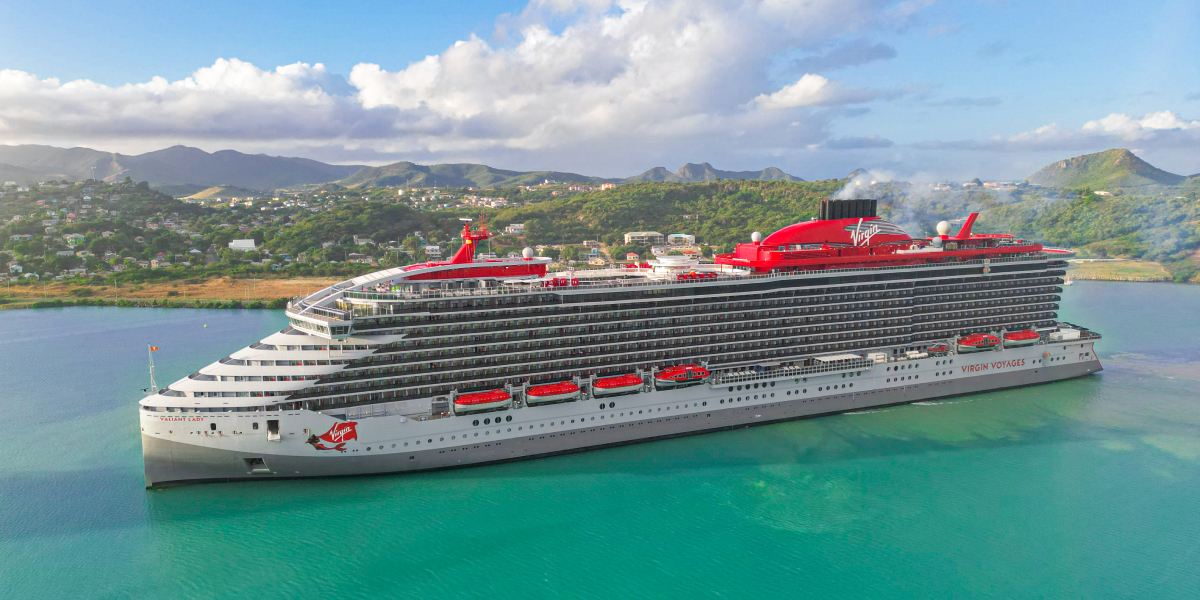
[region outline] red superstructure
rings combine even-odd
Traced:
[[[1041,244],[1025,242],[1007,234],[975,234],[971,231],[979,213],[972,213],[956,235],[948,235],[949,229],[931,238],[912,238],[899,227],[874,215],[873,203],[868,212],[845,218],[818,219],[788,226],[762,239],[736,245],[734,253],[720,254],[715,257],[715,263],[750,268],[759,273],[889,266],[915,265],[939,262],[1001,257],[1006,255],[1041,251]]]
[[[486,240],[492,236],[484,222],[473,232],[469,222],[465,222],[461,235],[463,244],[449,261],[433,261],[405,267],[404,271],[422,271],[403,278],[410,281],[473,278],[541,277],[545,275],[547,270],[547,261],[536,261],[529,257],[518,259],[503,259],[479,261],[475,260],[475,250],[479,242]]]

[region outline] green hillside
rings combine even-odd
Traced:
[[[457,164],[420,165],[404,161],[384,166],[365,168],[335,183],[351,188],[392,186],[409,187],[483,187],[529,185],[542,184],[546,179],[563,182],[599,184],[610,180],[570,173],[551,171],[522,172],[498,169],[484,165],[467,163]]]
[[[8,181],[13,181],[22,185],[52,179],[57,179],[57,176],[26,168],[0,163],[0,183]]]
[[[622,234],[627,231],[652,230],[664,233],[685,232],[694,234],[704,243],[731,247],[733,243],[748,241],[752,231],[770,232],[796,222],[814,217],[820,200],[836,192],[843,183],[833,180],[818,182],[725,181],[693,184],[648,182],[623,185],[613,189],[566,197],[502,211],[496,217],[497,225],[525,222],[528,244],[577,243],[584,239],[600,239],[615,245],[623,241]]]
[[[1079,156],[1056,162],[1043,168],[1026,179],[1029,183],[1055,188],[1081,188],[1088,187],[1095,190],[1112,190],[1116,188],[1134,188],[1155,185],[1171,186],[1181,184],[1186,178],[1156,168],[1125,149],[1113,149],[1098,153]]]

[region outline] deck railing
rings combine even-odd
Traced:
[[[539,287],[516,284],[504,284],[482,289],[444,290],[423,290],[419,292],[387,292],[352,290],[343,290],[342,295],[347,298],[366,300],[417,300],[443,298],[481,297],[511,294],[548,293],[559,291],[582,292],[605,289],[652,287],[704,283],[718,283],[760,281],[784,278],[846,273],[864,273],[913,269],[915,265],[861,267],[788,272],[775,272],[757,275],[734,275],[727,272],[718,273],[716,278],[693,280],[660,279],[638,280],[579,281],[579,285]],[[1047,257],[1039,253],[1032,253],[1000,258],[941,263],[931,266],[951,268],[966,266],[1039,261]]]

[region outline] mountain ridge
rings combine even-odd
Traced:
[[[716,169],[708,162],[702,163],[687,163],[673,173],[662,167],[655,167],[640,174],[624,179],[625,183],[662,181],[667,182],[695,183],[729,179],[733,180],[742,179],[766,181],[805,181],[804,179],[790,175],[775,167],[770,167],[757,171],[727,171]]]
[[[0,145],[0,162],[31,171],[46,179],[64,178],[83,180],[92,178],[94,169],[95,177],[107,181],[121,180],[125,177],[158,185],[178,185],[187,184],[211,186],[227,184],[254,189],[272,189],[310,183],[323,183],[343,178],[361,169],[365,165],[332,165],[309,159],[243,153],[232,150],[223,150],[211,153],[195,148],[179,145],[137,155],[128,155],[79,147],[67,148],[39,145]]]
[[[446,187],[476,187],[530,185],[543,183],[546,179],[562,182],[593,184],[621,181],[565,172],[551,171],[532,171],[528,172],[499,169],[485,165],[472,163],[449,163],[430,165],[420,165],[406,160],[378,167],[367,167],[335,183],[350,188],[377,186]]]

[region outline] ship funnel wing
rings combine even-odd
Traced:
[[[973,226],[979,214],[978,212],[972,212],[969,216],[955,237],[957,239],[965,239],[970,238]]]

